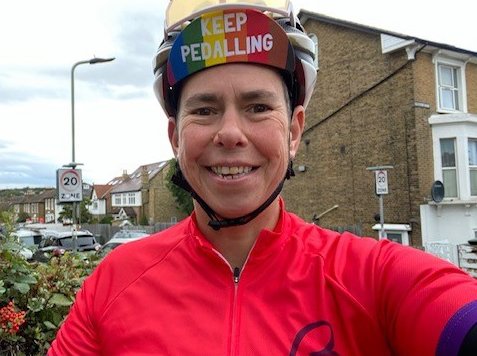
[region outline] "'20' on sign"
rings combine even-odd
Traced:
[[[76,202],[82,200],[82,181],[81,170],[71,169],[59,169],[57,172],[57,182],[58,198],[60,202]]]

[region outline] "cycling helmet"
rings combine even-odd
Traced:
[[[314,62],[316,56],[314,43],[306,34],[303,28],[293,13],[289,0],[171,0],[167,8],[164,29],[164,38],[153,60],[154,79],[154,91],[161,105],[168,116],[175,116],[180,88],[185,78],[201,70],[217,65],[236,62],[255,63],[267,65],[278,69],[282,74],[288,89],[293,107],[300,104],[306,107],[311,97],[315,84],[317,71]]]

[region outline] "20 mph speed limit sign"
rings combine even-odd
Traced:
[[[58,198],[59,202],[77,202],[82,201],[82,181],[81,170],[73,169],[57,169],[57,184]]]
[[[387,194],[389,193],[388,188],[388,184],[387,171],[385,170],[376,170],[375,172],[376,190],[376,194],[379,195]]]

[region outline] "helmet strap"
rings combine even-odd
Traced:
[[[220,230],[222,228],[243,225],[251,221],[267,208],[276,198],[282,190],[285,180],[295,175],[292,165],[292,161],[290,159],[289,162],[286,174],[284,178],[279,184],[266,201],[259,206],[258,208],[251,212],[242,216],[234,218],[224,218],[217,214],[193,189],[184,177],[177,161],[176,162],[175,172],[171,179],[174,184],[190,193],[191,195],[199,204],[206,213],[210,219],[208,225],[216,231]]]

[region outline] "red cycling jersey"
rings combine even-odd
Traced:
[[[198,230],[194,215],[167,230],[141,240],[125,244],[112,251],[84,283],[68,316],[47,355],[236,355],[420,355],[455,355],[465,334],[477,320],[477,283],[453,265],[424,252],[394,243],[355,236],[349,233],[339,234],[305,222],[282,207],[281,217],[274,230],[261,232],[242,270],[236,272]]]

